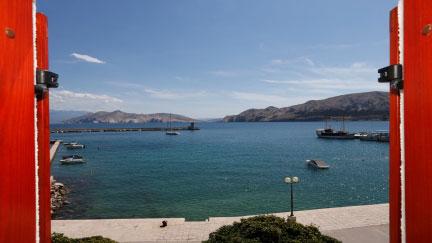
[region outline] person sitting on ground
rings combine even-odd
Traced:
[[[162,228],[167,226],[167,222],[165,219],[163,222],[162,220],[162,225],[160,227]]]

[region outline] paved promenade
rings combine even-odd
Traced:
[[[52,231],[65,234],[70,237],[83,237],[95,235],[101,235],[120,242],[198,242],[208,239],[208,235],[220,227],[250,216],[245,216],[241,217],[212,217],[205,221],[187,221],[183,218],[153,219],[129,219],[73,220],[52,220]],[[295,212],[298,222],[308,225],[313,224],[319,227],[321,231],[327,234],[349,243],[364,242],[388,242],[388,214],[389,208],[388,204],[377,204],[375,205],[357,206],[311,210],[299,211]],[[168,220],[168,226],[164,228],[159,227],[162,220]],[[274,215],[282,217],[287,217],[290,213],[275,213]]]
[[[57,151],[59,147],[61,142],[60,140],[56,140],[54,144],[50,147],[50,161],[52,164],[52,161],[54,158]]]

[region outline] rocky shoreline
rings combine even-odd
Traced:
[[[68,192],[68,190],[63,183],[57,182],[51,175],[51,214],[55,214],[63,205],[69,204],[70,203],[66,200],[66,196]]]

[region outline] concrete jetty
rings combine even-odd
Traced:
[[[178,131],[183,130],[187,130],[191,131],[200,130],[199,128],[190,126],[189,126],[184,127],[162,128],[161,127],[149,128],[96,128],[52,128],[50,129],[51,133],[74,133],[95,132],[139,132],[158,131],[164,131],[173,130]]]
[[[136,219],[107,219],[85,220],[52,220],[52,232],[63,233],[67,236],[76,238],[97,235],[101,235],[112,239],[121,242],[200,242],[208,239],[208,235],[222,226],[238,222],[242,218],[252,217],[253,215],[248,216],[234,217],[211,217],[205,221],[187,221],[183,218]],[[367,242],[388,242],[389,204],[377,204],[372,205],[344,207],[299,211],[294,212],[298,222],[308,225],[311,224],[317,225],[323,233],[334,237],[348,243]],[[159,227],[164,219],[168,221],[168,226],[164,228]],[[272,214],[281,217],[287,217],[289,212]]]
[[[50,162],[52,162],[52,160],[53,160],[58,149],[61,143],[61,140],[56,140],[52,145],[50,148]]]

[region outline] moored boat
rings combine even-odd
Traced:
[[[360,137],[360,140],[365,141],[370,141],[385,142],[389,142],[389,132],[385,130],[378,130],[380,131],[376,131],[368,134],[366,135],[368,136]]]
[[[179,135],[180,133],[172,129],[171,120],[171,113],[169,116],[169,127],[165,134],[168,135],[172,135],[170,136],[175,135]]]
[[[66,145],[77,144],[77,142],[76,142],[63,142],[63,145],[68,146]]]
[[[315,160],[311,159],[313,160],[307,160],[305,161],[309,164],[308,165],[318,169],[328,169],[330,166],[323,161],[321,160]]]
[[[67,149],[81,149],[85,148],[85,145],[76,143],[77,142],[74,142],[70,143],[67,145],[66,146]]]
[[[362,137],[366,137],[368,134],[368,132],[356,132],[354,135],[355,138],[361,139]]]
[[[316,130],[316,134],[318,137],[318,138],[337,139],[355,139],[355,138],[354,134],[350,133],[349,132],[340,130],[341,131],[334,131],[334,130],[330,128],[326,128],[324,129],[318,129]]]
[[[76,155],[71,155],[69,156],[63,156],[61,160],[60,161],[61,164],[72,164],[81,163],[85,163],[85,161],[82,156]]]
[[[353,133],[349,133],[349,132],[345,130],[345,120],[343,117],[342,122],[342,129],[337,131],[333,130],[330,126],[327,125],[327,119],[325,122],[325,128],[316,129],[316,134],[318,138],[335,139],[355,139],[355,137]]]
[[[179,135],[179,132],[174,131],[170,130],[172,131],[168,131],[167,130],[166,135]]]

